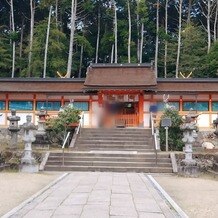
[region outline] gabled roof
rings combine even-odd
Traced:
[[[88,68],[87,73],[86,79],[84,85],[86,90],[95,90],[124,89],[133,89],[144,90],[144,89],[148,90],[156,88],[157,82],[155,76],[154,70],[152,68],[150,64],[93,64]]]
[[[14,79],[8,78],[4,78],[6,79],[0,79],[0,93],[8,93],[12,92],[25,93],[83,93],[84,83],[84,79],[69,79],[51,78],[47,79],[37,78],[12,78]]]

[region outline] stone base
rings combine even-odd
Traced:
[[[40,145],[40,147],[44,147],[46,144],[46,147],[49,143],[47,135],[43,134],[45,135],[38,135],[34,136],[36,137],[36,140],[31,144],[36,145]]]
[[[27,164],[21,164],[20,167],[20,172],[27,173],[35,173],[39,172],[39,168],[38,164],[31,164],[33,165]]]
[[[178,174],[179,176],[188,177],[198,177],[200,175],[200,171],[199,167],[195,165],[196,166],[192,165],[182,165],[184,166],[180,166],[178,169]]]

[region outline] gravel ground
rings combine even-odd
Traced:
[[[33,195],[34,194],[47,185],[59,176],[62,174],[56,173],[45,173],[31,174],[7,172],[1,172],[0,175],[0,217],[4,214],[20,204],[22,202]]]
[[[194,218],[218,218],[218,178],[211,175],[205,174],[202,175],[198,178],[189,178],[179,177],[175,175],[159,175],[161,174],[153,176],[156,180],[181,208],[186,212],[189,217]]]

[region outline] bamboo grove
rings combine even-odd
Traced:
[[[86,69],[90,63],[144,63],[153,61],[157,77],[172,77],[177,78],[181,76],[185,77],[190,74],[194,77],[218,77],[218,0],[93,0],[0,0],[0,77],[57,77],[57,71],[68,78],[85,77]]]

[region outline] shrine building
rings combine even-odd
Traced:
[[[0,78],[0,127],[6,127],[8,124],[7,117],[12,109],[17,110],[17,115],[21,117],[20,124],[24,123],[27,115],[32,115],[34,123],[38,123],[36,114],[43,106],[50,116],[55,116],[61,108],[70,103],[76,108],[84,111],[84,123],[85,127],[97,127],[97,122],[99,114],[100,108],[109,108],[112,110],[116,110],[115,123],[122,122],[127,127],[144,127],[146,128],[150,126],[150,113],[152,106],[156,105],[160,116],[163,110],[163,95],[167,96],[170,104],[176,108],[182,116],[192,108],[201,114],[198,120],[199,127],[203,129],[208,129],[212,127],[213,120],[217,119],[218,107],[218,79],[200,79],[191,78],[187,79],[163,78],[156,78],[154,70],[150,64],[92,64],[87,69],[87,75],[85,79],[80,79],[72,78],[68,79],[56,78],[13,78]]]

